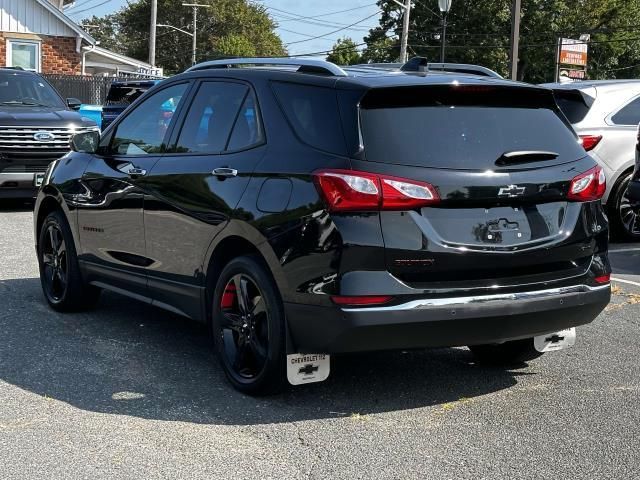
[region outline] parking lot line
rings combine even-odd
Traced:
[[[616,253],[635,252],[640,252],[640,248],[622,248],[620,249],[609,249],[609,253]]]
[[[631,280],[620,279],[613,277],[612,276],[611,281],[628,284],[640,287],[640,282],[630,281]]]

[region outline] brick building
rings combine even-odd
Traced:
[[[71,0],[0,0],[0,66],[13,66],[48,74],[77,75],[85,74],[102,75],[116,75],[134,73],[161,75],[161,71],[154,69],[147,63],[121,55],[99,47],[95,39],[64,14],[63,7]]]

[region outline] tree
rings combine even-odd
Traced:
[[[280,38],[275,31],[276,25],[262,5],[246,0],[200,0],[196,3],[210,5],[210,8],[200,8],[198,14],[197,50],[196,55],[198,61],[233,56],[279,56],[286,55],[286,50]],[[130,2],[118,12],[101,18],[94,17],[85,23],[99,25],[99,28],[91,28],[91,34],[104,46],[122,54],[143,60],[148,58],[148,44],[150,24],[150,0],[139,0],[135,2]],[[157,64],[165,69],[168,74],[182,71],[190,66],[192,38],[186,34],[164,27],[158,27],[157,33],[156,56]],[[175,0],[158,0],[158,23],[170,25],[191,32],[193,17],[192,8],[183,7]]]
[[[637,16],[640,11],[640,0],[525,0],[522,7],[521,44],[519,59],[520,78],[533,83],[552,81],[555,75],[555,60],[558,37],[577,38],[584,33],[591,34],[588,74],[590,78],[634,77],[640,75],[640,54],[640,28],[637,24]],[[508,75],[511,0],[454,0],[448,17],[447,48],[446,61],[480,64]],[[401,8],[391,0],[379,0],[378,4],[382,12],[379,26],[371,30],[365,39],[367,46],[363,54],[367,61],[389,61],[398,59],[402,16]],[[409,55],[419,55],[435,60],[439,59],[439,45],[440,17],[434,2],[420,1],[412,9],[409,40]]]
[[[334,45],[333,45],[331,53],[327,56],[327,60],[338,65],[354,65],[362,62],[362,58],[360,53],[357,48],[357,44],[349,37],[343,37],[345,38],[338,39]]]

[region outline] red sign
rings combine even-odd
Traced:
[[[586,67],[588,58],[588,46],[586,43],[579,40],[567,39],[561,39],[559,64],[581,66]]]

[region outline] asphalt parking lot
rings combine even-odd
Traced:
[[[640,477],[640,244],[614,244],[611,257],[616,276],[614,301],[594,323],[579,329],[576,347],[548,355],[521,368],[508,370],[476,366],[465,348],[361,355],[336,358],[328,382],[293,389],[278,396],[253,400],[230,389],[214,359],[204,327],[113,294],[104,294],[96,311],[65,316],[49,310],[41,294],[33,245],[32,215],[27,205],[7,204],[0,206],[0,479],[144,478],[199,479],[227,478],[250,479],[344,478],[453,479],[628,479]]]

